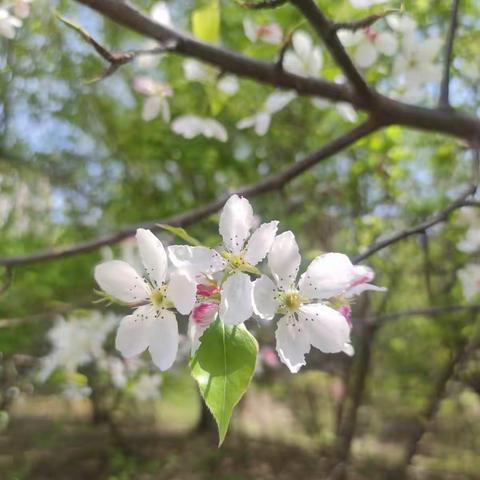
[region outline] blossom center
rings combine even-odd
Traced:
[[[153,290],[150,296],[151,302],[155,307],[160,307],[163,305],[164,301],[166,298],[166,293],[165,288],[158,288],[154,290]]]
[[[302,302],[300,296],[298,292],[291,291],[284,294],[284,304],[287,310],[292,311],[296,311],[301,306]]]

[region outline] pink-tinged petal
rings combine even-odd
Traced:
[[[224,323],[232,325],[237,325],[245,321],[253,315],[252,294],[253,285],[248,275],[244,273],[237,272],[227,279],[222,286],[221,294],[220,313],[220,318]]]
[[[178,349],[179,340],[178,327],[177,321],[174,314],[170,310],[161,309],[156,312],[156,315],[149,327],[149,351],[153,361],[160,370],[164,371],[170,368],[174,363]]]
[[[292,313],[283,317],[279,320],[275,334],[276,338],[276,347],[280,360],[289,368],[292,373],[297,373],[306,363],[305,356],[310,350],[310,342],[308,333],[304,327],[304,324],[297,319]]]
[[[144,279],[140,277],[136,271],[126,262],[118,260],[107,261],[96,266],[94,275],[97,282],[104,291],[116,299],[128,304],[137,303],[149,298],[150,293],[150,289]]]
[[[153,284],[159,286],[164,283],[167,271],[168,262],[166,253],[162,243],[150,230],[140,228],[137,229],[136,238],[138,245],[141,258],[147,274]]]
[[[216,284],[198,284],[196,289],[197,295],[205,297],[212,297],[210,296],[216,295],[220,293],[220,287]]]
[[[268,255],[268,263],[271,271],[278,286],[282,289],[287,289],[295,282],[300,264],[301,259],[297,243],[294,235],[290,230],[277,236],[274,241]]]
[[[280,304],[279,292],[275,284],[267,276],[263,275],[254,282],[253,291],[253,308],[256,315],[263,319],[269,320],[273,318]]]
[[[215,319],[219,309],[219,303],[216,301],[208,301],[197,304],[192,310],[191,319],[196,325],[200,326],[205,327],[212,323]]]
[[[301,306],[298,313],[299,319],[304,321],[309,334],[309,340],[314,347],[325,353],[335,353],[343,351],[345,344],[350,342],[350,328],[343,315],[337,311],[323,304],[318,303],[316,304],[310,304]]]
[[[258,229],[253,232],[247,244],[246,253],[244,258],[249,264],[256,265],[265,258],[270,250],[276,235],[279,221],[271,221],[271,222],[262,224]]]
[[[231,252],[238,253],[242,250],[254,222],[254,217],[252,208],[249,202],[246,198],[233,195],[226,202],[220,215],[219,228],[220,235],[222,236],[225,247]]]
[[[329,253],[315,258],[308,267],[305,273],[300,277],[299,284],[299,289],[302,296],[311,299],[327,299],[345,292],[352,284],[356,280],[355,268],[347,256],[339,253]]]
[[[351,329],[352,325],[351,316],[352,311],[350,305],[343,305],[339,310],[340,314],[343,315],[347,322]]]
[[[209,276],[224,269],[225,265],[225,260],[214,250],[206,247],[200,246],[174,245],[168,247],[168,252],[170,260],[174,267],[188,273],[194,278]]]
[[[123,318],[117,332],[115,344],[117,350],[126,358],[131,358],[137,356],[147,349],[149,342],[149,327],[154,317],[155,311],[151,305],[147,305],[138,308],[130,315]]]

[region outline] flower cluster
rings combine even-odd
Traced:
[[[16,30],[22,26],[22,20],[29,16],[30,12],[30,4],[33,0],[15,0],[11,2],[6,2],[6,5],[0,5],[0,35],[8,39],[13,39],[16,34]]]
[[[177,355],[179,336],[176,314],[189,315],[189,335],[193,353],[200,346],[203,332],[218,318],[227,325],[239,325],[253,317],[266,321],[278,318],[276,333],[276,348],[280,359],[293,372],[297,372],[305,363],[305,356],[312,346],[326,353],[353,353],[350,341],[350,298],[366,290],[384,290],[369,283],[374,277],[373,271],[367,267],[353,265],[345,254],[329,253],[316,257],[299,278],[301,258],[294,234],[288,231],[278,234],[279,221],[271,221],[255,227],[255,217],[248,199],[233,195],[226,203],[220,216],[219,231],[224,243],[216,249],[203,246],[173,245],[166,248],[150,230],[138,229],[136,237],[144,271],[139,273],[125,261],[113,260],[96,265],[95,279],[106,294],[134,310],[121,321],[116,338],[116,348],[127,358],[135,357],[148,349],[154,363],[162,370],[170,369]],[[269,273],[261,273],[258,267],[266,258]]]

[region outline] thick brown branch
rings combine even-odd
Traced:
[[[221,209],[231,194],[235,193],[250,198],[261,194],[279,189],[304,172],[310,169],[322,161],[345,149],[360,139],[367,136],[383,126],[374,120],[368,120],[314,152],[282,171],[257,182],[227,193],[207,204],[179,215],[131,226],[121,231],[72,246],[38,253],[14,257],[6,257],[0,258],[0,265],[7,267],[22,265],[57,259],[88,252],[93,251],[103,246],[114,244],[126,238],[133,236],[139,227],[155,230],[160,229],[159,224],[168,224],[172,226],[188,226],[216,212]]]
[[[335,24],[329,20],[317,6],[313,0],[290,0],[303,14],[323,41],[333,58],[355,90],[360,96],[366,100],[372,100],[372,92],[362,76],[353,63],[342,44],[337,36]]]
[[[446,108],[450,107],[450,101],[449,97],[450,89],[450,72],[453,55],[453,49],[458,23],[459,5],[461,0],[453,0],[450,22],[450,25],[445,47],[443,71],[443,75],[441,84],[439,102],[439,107]]]
[[[357,256],[353,260],[354,264],[360,262],[377,252],[397,242],[414,235],[423,233],[432,227],[438,224],[446,221],[452,212],[464,206],[467,199],[475,193],[477,188],[476,185],[472,185],[461,195],[447,207],[439,212],[431,218],[417,225],[400,231],[390,235],[383,239],[376,242],[363,253]]]
[[[303,77],[278,69],[274,63],[260,61],[228,50],[204,43],[159,24],[137,10],[124,0],[76,0],[90,7],[114,21],[148,37],[155,39],[162,43],[173,39],[177,44],[173,51],[183,55],[192,57],[216,66],[222,71],[253,79],[280,88],[292,89],[303,95],[317,96],[336,102],[348,102],[358,109],[364,110],[384,119],[384,123],[395,124],[451,135],[472,142],[480,142],[480,120],[466,114],[455,112],[417,107],[393,100],[381,95],[375,94],[375,102],[367,101],[346,86],[323,80]]]

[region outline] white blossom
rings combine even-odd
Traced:
[[[277,23],[273,23],[258,25],[249,18],[245,16],[243,23],[244,32],[246,37],[253,43],[257,42],[259,40],[274,45],[279,45],[282,41],[283,37],[283,33],[281,27]]]
[[[178,117],[172,122],[171,127],[173,132],[187,139],[191,139],[199,135],[204,136],[207,138],[212,138],[225,143],[228,139],[228,134],[224,126],[216,120],[212,118],[204,118],[193,115],[183,115]]]
[[[142,374],[139,378],[135,383],[132,390],[132,394],[135,399],[140,402],[150,401],[158,399],[160,396],[159,388],[162,382],[162,378],[157,374]]]
[[[49,331],[47,336],[52,346],[51,352],[41,360],[41,367],[39,373],[39,380],[44,381],[51,375],[54,370],[60,368],[67,372],[75,372],[79,367],[103,358],[105,354],[103,345],[108,335],[119,322],[114,315],[103,315],[95,311],[86,316],[76,316],[66,320],[61,316]]]
[[[338,35],[339,39],[345,47],[352,47],[354,51],[353,61],[361,68],[367,68],[371,66],[377,61],[380,54],[388,56],[393,56],[396,52],[398,47],[398,43],[394,35],[389,32],[378,32],[370,27],[357,30],[353,32],[349,30],[339,30]]]
[[[323,65],[323,55],[320,47],[315,47],[310,36],[305,31],[297,30],[292,37],[292,41],[293,51],[289,50],[284,54],[283,65],[284,69],[295,74],[303,76],[318,76]]]
[[[185,78],[190,81],[195,81],[216,86],[220,91],[227,95],[234,95],[239,90],[239,83],[237,77],[230,75],[220,75],[218,69],[217,69],[199,61],[194,59],[188,59],[183,62],[183,69]]]
[[[347,256],[339,253],[329,253],[315,258],[297,283],[297,277],[301,259],[296,241],[292,232],[288,231],[277,236],[268,255],[268,264],[274,280],[264,275],[254,282],[253,300],[255,313],[261,318],[270,320],[277,314],[281,315],[276,331],[277,351],[281,360],[295,374],[305,363],[305,356],[312,346],[326,353],[344,352],[350,354],[354,352],[350,344],[350,327],[346,318],[331,306],[340,297],[348,293],[357,294],[358,286],[371,279],[370,270],[352,265]]]
[[[280,111],[281,110],[296,97],[296,93],[292,91],[287,92],[279,91],[275,91],[267,97],[267,98],[259,111],[253,115],[245,118],[239,121],[236,126],[240,129],[250,128],[253,127],[256,134],[262,136],[267,133],[271,123],[272,115]]]
[[[141,76],[134,79],[133,86],[136,91],[147,97],[143,105],[142,114],[143,121],[150,121],[160,115],[167,124],[170,120],[170,110],[168,101],[168,97],[171,97],[173,93],[171,88],[169,85],[160,83],[155,81],[151,78],[146,76]]]
[[[13,39],[16,33],[16,29],[22,27],[22,21],[16,17],[10,14],[10,13],[6,8],[0,7],[0,35],[8,39]]]
[[[393,68],[393,74],[399,83],[399,89],[403,98],[408,101],[413,102],[417,102],[422,100],[425,94],[425,85],[431,83],[438,83],[441,79],[441,65],[437,61],[438,54],[443,44],[442,39],[436,36],[428,37],[420,41],[416,30],[407,30],[404,35],[400,50],[395,57]]]
[[[480,264],[468,264],[462,269],[458,272],[458,276],[462,284],[464,297],[468,301],[472,300],[475,297],[480,293]]]
[[[121,302],[136,307],[132,314],[123,318],[117,333],[116,346],[125,358],[135,357],[148,348],[154,362],[162,371],[170,368],[176,357],[179,339],[177,320],[173,308],[183,315],[188,315],[194,306],[196,295],[196,285],[188,275],[179,270],[169,271],[167,254],[160,240],[148,230],[138,228],[136,237],[147,278],[142,278],[130,265],[123,261],[115,260],[99,264],[95,269],[95,280],[105,292]]]
[[[350,0],[351,5],[357,8],[367,8],[376,5],[384,3],[389,0]]]

